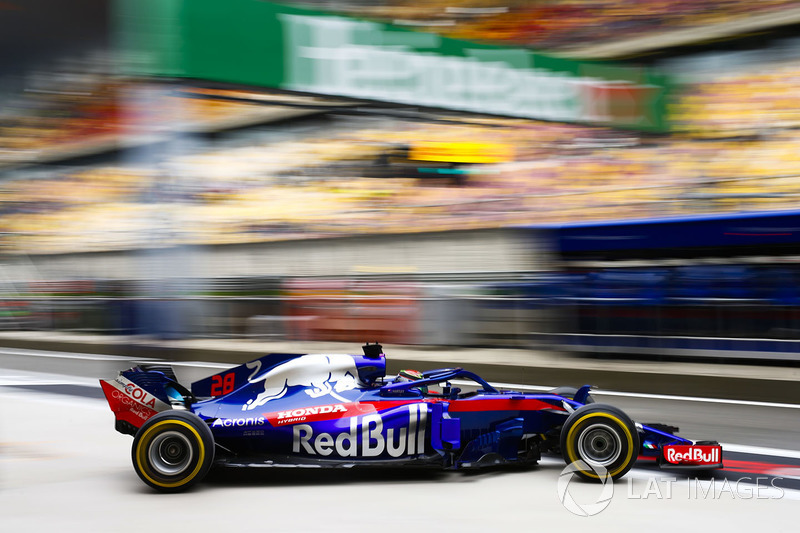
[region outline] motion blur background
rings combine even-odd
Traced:
[[[145,338],[235,337],[437,345],[506,346],[645,355],[800,360],[800,209],[800,3],[786,0],[582,0],[312,1],[278,5],[258,0],[196,1],[3,0],[0,8],[0,300],[0,326],[7,337],[45,330]]]

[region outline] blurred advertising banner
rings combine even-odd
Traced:
[[[480,142],[449,142],[419,141],[411,144],[408,160],[462,163],[498,163],[512,161],[514,157],[514,150],[511,145],[504,143]]]
[[[430,33],[415,32],[390,25],[253,0],[117,0],[116,17],[119,43],[123,45],[134,73],[199,79],[268,87],[286,90],[488,114],[566,122],[592,123],[652,131],[666,131],[666,95],[669,85],[665,77],[650,70],[555,58],[525,49],[500,47],[446,38]]]

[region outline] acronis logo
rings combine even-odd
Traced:
[[[263,417],[250,417],[246,418],[239,418],[233,419],[227,418],[219,418],[214,421],[211,427],[237,427],[260,426],[266,424],[266,419]]]

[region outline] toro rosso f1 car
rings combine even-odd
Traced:
[[[477,375],[461,368],[401,372],[397,377],[386,378],[386,359],[379,344],[365,345],[363,355],[327,354],[271,354],[193,383],[189,389],[178,383],[171,366],[141,364],[100,383],[116,419],[115,429],[133,436],[132,459],[135,471],[146,484],[164,493],[184,490],[201,480],[212,466],[312,466],[316,467],[417,465],[450,469],[476,468],[494,464],[536,464],[542,453],[560,453],[568,464],[578,465],[577,474],[587,479],[620,478],[644,455],[664,468],[712,469],[722,467],[722,448],[714,441],[691,441],[673,434],[678,429],[659,424],[636,424],[617,407],[594,403],[588,384],[578,389],[561,387],[545,393],[532,394],[496,388]]]

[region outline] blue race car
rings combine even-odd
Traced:
[[[190,390],[178,383],[171,366],[142,364],[100,383],[115,417],[117,432],[133,435],[132,460],[137,474],[148,485],[162,492],[180,492],[201,480],[213,466],[421,466],[451,469],[475,468],[501,464],[535,464],[543,453],[559,453],[584,479],[621,478],[641,456],[665,468],[713,469],[722,467],[722,448],[714,441],[691,441],[672,434],[678,429],[659,424],[637,424],[617,407],[594,403],[588,384],[578,389],[563,387],[544,393],[532,394],[495,388],[476,374],[459,368],[402,372],[396,377],[386,378],[386,359],[379,344],[366,344],[363,355],[329,354],[271,354],[193,383]]]

